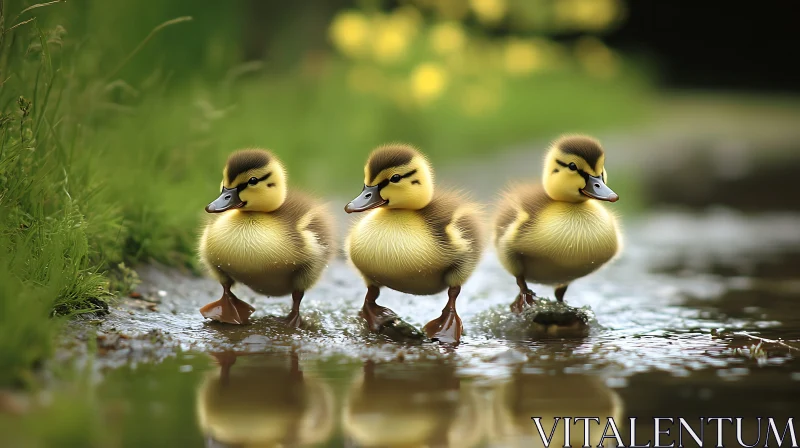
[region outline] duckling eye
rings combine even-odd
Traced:
[[[402,178],[402,176],[398,174],[394,174],[390,179],[391,182],[394,183],[398,183]]]
[[[251,185],[256,185],[259,181],[259,179],[255,177],[251,177],[248,181],[248,184]]]
[[[570,170],[575,171],[577,170],[577,166],[574,162],[570,162],[568,166]]]

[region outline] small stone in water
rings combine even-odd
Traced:
[[[399,318],[395,318],[383,324],[378,332],[396,342],[403,343],[418,343],[422,342],[427,338],[421,332],[411,325]]]

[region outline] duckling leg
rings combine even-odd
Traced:
[[[529,289],[525,280],[523,276],[516,276],[516,282],[520,290],[520,292],[516,300],[511,305],[511,310],[517,313],[521,313],[524,309],[527,306],[535,304],[535,293]]]
[[[567,289],[569,285],[570,284],[564,284],[557,286],[555,290],[555,295],[558,302],[563,302],[563,298]]]
[[[290,374],[292,379],[302,383],[304,376],[303,371],[301,370],[299,362],[299,356],[293,348],[290,354],[290,362],[291,360],[290,369]]]
[[[453,344],[458,344],[463,330],[462,322],[456,311],[456,301],[461,289],[461,286],[451,286],[448,290],[448,295],[449,299],[447,304],[443,309],[440,317],[431,321],[425,325],[425,331],[429,338],[437,340],[442,343]]]
[[[416,343],[424,341],[425,336],[418,330],[398,317],[391,309],[378,305],[376,301],[380,293],[379,287],[374,285],[369,285],[359,316],[365,319],[370,331],[381,334],[397,342],[410,343]]]
[[[358,315],[367,321],[369,329],[374,332],[380,332],[385,324],[394,320],[398,317],[393,311],[385,307],[375,304],[380,292],[379,286],[369,285],[367,291],[362,309]]]
[[[222,285],[224,290],[222,297],[218,300],[203,306],[200,310],[201,314],[205,317],[216,321],[234,324],[244,324],[255,310],[254,307],[235,296],[231,291],[232,283],[226,283]]]
[[[284,319],[287,325],[288,326],[296,328],[300,326],[302,321],[300,317],[300,313],[299,311],[301,302],[304,296],[304,291],[294,291],[292,294],[293,303],[292,304],[292,308],[290,312]]]
[[[215,359],[220,366],[220,379],[222,384],[227,386],[229,382],[230,378],[230,373],[231,367],[235,364],[236,360],[236,354],[233,352],[220,352],[216,353],[211,354]]]

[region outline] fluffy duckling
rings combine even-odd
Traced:
[[[266,150],[248,149],[233,153],[229,158],[224,169],[220,196],[204,209],[216,216],[206,224],[201,238],[199,250],[202,261],[212,275],[218,279],[223,288],[222,298],[199,309],[204,317],[227,323],[240,324],[246,322],[254,310],[252,306],[236,297],[230,289],[238,281],[259,293],[270,296],[293,295],[292,311],[284,318],[289,326],[299,326],[300,320],[299,307],[305,291],[317,281],[333,253],[333,227],[325,207],[312,198],[293,191],[287,193],[287,175],[279,159]]]
[[[482,251],[482,236],[478,208],[455,193],[443,192],[434,193],[433,171],[425,156],[411,146],[402,144],[392,144],[379,147],[372,152],[364,169],[365,174],[363,191],[344,208],[347,213],[366,212],[365,216],[353,226],[345,244],[350,259],[363,277],[368,287],[361,313],[372,331],[379,331],[397,316],[390,310],[375,303],[383,286],[406,293],[418,295],[432,295],[447,289],[449,299],[439,318],[429,322],[425,327],[428,337],[447,343],[458,343],[462,330],[462,323],[456,311],[456,301],[462,286],[476,267]]]
[[[351,386],[344,402],[342,414],[342,429],[345,435],[360,447],[469,447],[478,445],[484,437],[487,408],[483,406],[476,390],[469,382],[463,381],[456,375],[455,366],[437,363],[420,367],[394,363],[376,364],[372,361],[366,361],[362,374],[357,376]]]
[[[196,409],[198,425],[209,442],[208,446],[223,447],[312,446],[323,444],[329,440],[334,430],[335,403],[333,391],[327,383],[301,370],[297,353],[291,353],[288,360],[284,354],[253,354],[249,356],[226,353],[213,354],[220,366],[218,371],[208,373],[196,392]]]
[[[615,217],[600,202],[616,202],[619,196],[606,185],[607,179],[604,151],[597,140],[584,136],[564,136],[552,144],[545,159],[542,185],[520,185],[510,189],[499,207],[495,222],[494,240],[498,256],[504,267],[515,277],[520,293],[511,310],[521,312],[525,305],[533,304],[535,294],[528,289],[526,281],[556,286],[555,296],[561,302],[570,282],[595,271],[615,256],[620,245],[620,235]]]
[[[513,371],[510,379],[497,385],[492,396],[487,427],[487,436],[495,445],[507,447],[522,447],[543,446],[541,437],[531,417],[538,417],[545,435],[550,438],[550,443],[544,446],[560,447],[567,446],[584,446],[584,432],[581,428],[581,424],[573,420],[567,423],[564,416],[588,416],[613,417],[616,422],[622,422],[625,415],[624,405],[621,399],[613,390],[606,386],[601,378],[595,376],[576,374],[545,375],[525,373],[523,368],[519,367]],[[602,446],[615,446],[610,439],[602,439]]]

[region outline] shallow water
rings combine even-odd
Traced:
[[[548,432],[554,416],[593,417],[639,418],[637,439],[652,439],[654,417],[773,417],[782,425],[798,411],[800,389],[800,214],[747,215],[725,210],[700,213],[658,212],[625,224],[626,247],[615,263],[572,285],[565,299],[573,305],[590,307],[596,317],[588,337],[538,340],[516,337],[507,309],[517,290],[514,282],[489,252],[457,302],[466,333],[459,348],[446,348],[433,343],[405,347],[367,333],[357,314],[365,290],[357,275],[341,260],[334,260],[318,287],[308,293],[302,305],[307,329],[287,331],[269,316],[286,313],[289,299],[267,299],[240,288],[238,296],[257,305],[252,325],[237,327],[204,322],[197,309],[221,294],[215,282],[153,267],[143,270],[143,299],[124,301],[101,326],[98,365],[102,375],[97,387],[104,411],[112,413],[118,425],[113,445],[140,446],[243,446],[247,445],[410,446],[541,446],[531,416],[541,416]],[[378,301],[418,327],[439,314],[446,295],[416,298],[385,290]],[[159,328],[169,334],[156,338],[120,339]],[[570,436],[574,447],[582,444],[582,428],[577,425]],[[715,443],[715,428],[706,429],[707,444]],[[743,433],[755,441],[755,422]],[[551,289],[533,288],[540,295],[551,295]],[[736,432],[725,432],[727,444]],[[564,441],[558,430],[554,444]]]

